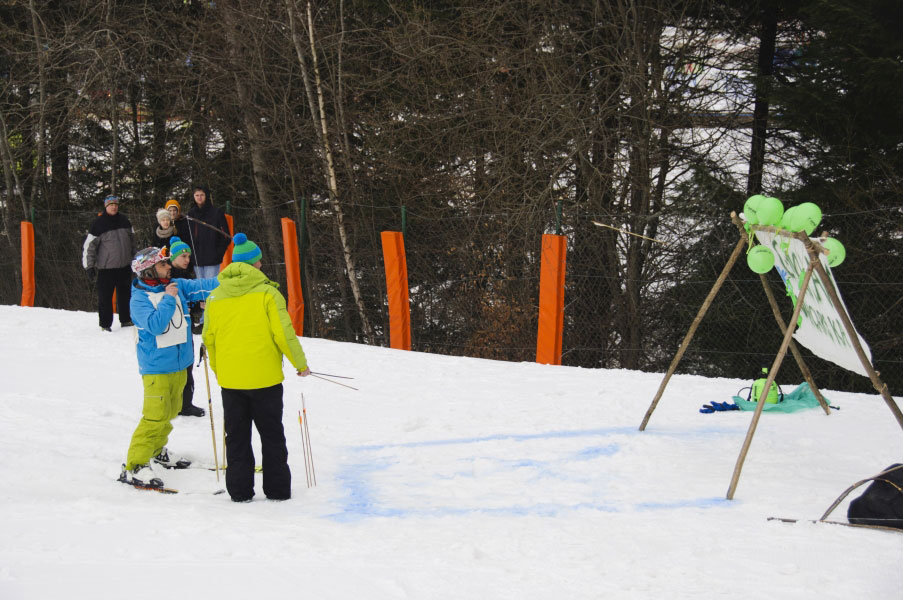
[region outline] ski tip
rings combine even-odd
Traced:
[[[119,479],[117,481],[124,484],[132,487],[135,489],[147,491],[154,491],[159,493],[170,494],[175,494],[180,493],[178,489],[161,486],[153,486],[149,485],[137,484]]]

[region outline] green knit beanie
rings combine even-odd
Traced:
[[[186,243],[181,241],[182,240],[178,237],[175,236],[171,238],[170,245],[170,255],[171,259],[175,259],[182,254],[187,253],[191,254],[191,249]]]
[[[232,257],[232,262],[241,262],[252,265],[261,259],[262,253],[258,246],[253,242],[247,239],[246,233],[236,233],[233,238],[234,247]]]

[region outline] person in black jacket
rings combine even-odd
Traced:
[[[193,275],[189,269],[191,251],[190,247],[177,236],[172,236],[169,240],[170,262],[172,266],[170,278],[194,279]],[[195,387],[193,376],[193,363],[187,367],[186,373],[187,377],[182,397],[182,408],[178,414],[184,416],[204,417],[207,412],[202,408],[193,405],[193,399]],[[195,328],[195,319],[200,320],[200,314],[194,314],[194,308],[198,303],[188,303],[191,312],[192,332]]]
[[[180,204],[175,198],[171,198],[166,201],[164,207],[170,212],[172,224],[175,228],[175,234],[191,247],[191,243],[189,229],[189,221],[182,212]]]
[[[99,324],[102,330],[110,332],[113,320],[113,296],[115,290],[120,323],[122,327],[132,326],[130,315],[131,260],[134,253],[134,232],[131,224],[125,216],[119,213],[119,197],[111,195],[104,198],[104,210],[91,225],[83,249],[83,266],[92,278],[97,277],[98,304]]]
[[[192,248],[196,274],[198,278],[209,278],[217,276],[226,251],[230,242],[228,231],[228,226],[224,213],[213,205],[212,196],[208,188],[204,186],[194,186],[193,195],[195,206],[190,209],[187,216],[190,220],[189,237],[188,242]]]

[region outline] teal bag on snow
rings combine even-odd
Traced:
[[[792,391],[783,395],[783,399],[777,402],[773,403],[766,400],[762,411],[773,412],[791,413],[803,410],[818,407],[819,403],[807,382],[803,382]],[[732,398],[736,404],[741,410],[752,411],[756,409],[757,402],[751,399],[754,397],[751,393],[749,400],[736,395]],[[758,391],[761,395],[761,386]]]

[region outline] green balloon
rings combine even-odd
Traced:
[[[761,274],[767,273],[773,268],[775,260],[771,249],[765,246],[759,245],[752,248],[747,255],[747,261],[748,265],[753,272]]]
[[[767,198],[763,195],[757,194],[748,198],[744,205],[743,213],[748,223],[754,225],[760,223],[758,212],[758,207],[761,202]]]
[[[829,252],[827,259],[829,266],[833,268],[839,266],[845,259],[846,251],[845,253],[845,248],[841,242],[834,238],[827,238],[821,243]]]
[[[779,224],[784,214],[784,207],[779,199],[772,197],[766,197],[758,203],[757,209],[758,221],[759,225],[771,225],[775,226]]]
[[[794,232],[799,230],[793,229],[793,219],[796,212],[796,207],[793,207],[786,209],[780,222],[778,227]]]
[[[821,209],[815,204],[811,202],[805,202],[796,207],[791,225],[793,231],[804,231],[811,236],[821,221],[822,215]]]

